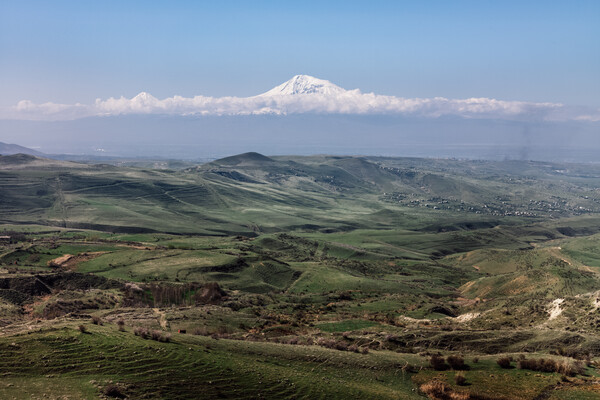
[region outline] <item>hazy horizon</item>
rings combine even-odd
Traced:
[[[50,154],[61,153],[174,158],[207,158],[254,150],[269,154],[342,154],[577,161],[600,161],[600,92],[598,28],[599,3],[590,1],[570,3],[506,2],[498,4],[467,1],[450,4],[439,1],[424,3],[378,1],[369,5],[358,2],[307,2],[303,6],[273,2],[216,4],[177,2],[164,6],[139,2],[108,2],[100,6],[69,1],[55,2],[3,2],[0,6],[0,86],[0,141],[22,145]]]

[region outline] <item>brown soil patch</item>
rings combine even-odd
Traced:
[[[155,248],[150,247],[141,245],[125,244],[118,244],[117,246],[121,247],[125,247],[140,250],[155,250]]]
[[[54,259],[48,262],[48,266],[53,267],[59,267],[65,269],[72,270],[76,270],[78,265],[82,262],[91,260],[103,254],[108,253],[105,251],[101,251],[99,252],[86,252],[75,255],[66,254],[60,257]]]
[[[47,296],[38,297],[36,301],[32,303],[23,305],[23,308],[24,314],[28,315],[31,319],[34,310],[36,306],[40,305],[48,301],[52,296],[53,295],[45,295]]]
[[[59,257],[52,260],[48,261],[47,265],[50,267],[60,267],[67,262],[74,256],[70,254],[66,254],[64,255]]]
[[[479,297],[473,298],[475,299],[470,299],[462,297],[458,297],[455,301],[451,302],[451,304],[454,304],[460,307],[465,307],[474,306],[480,303],[481,299]]]

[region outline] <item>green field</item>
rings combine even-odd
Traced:
[[[183,169],[171,170],[70,163],[19,155],[0,158],[0,398],[233,398],[312,399],[349,398],[600,399],[600,178],[600,167],[590,165],[362,157],[270,157],[249,153]],[[577,373],[534,371],[518,367],[519,356],[583,366]],[[434,370],[429,360],[436,354],[462,357],[468,366],[465,386],[455,383],[456,369]],[[508,354],[513,357],[512,368],[503,370],[495,361]],[[447,391],[437,395],[426,388],[435,384]]]

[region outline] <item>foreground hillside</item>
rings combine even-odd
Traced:
[[[598,213],[600,168],[542,163],[340,157],[267,157],[254,152],[176,171],[79,164],[22,155],[0,157],[0,327],[0,398],[271,398],[600,399],[600,217]]]

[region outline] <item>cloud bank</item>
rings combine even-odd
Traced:
[[[98,99],[92,104],[59,104],[50,102],[38,104],[23,99],[15,106],[1,111],[0,118],[5,119],[38,120],[70,120],[95,116],[113,116],[135,114],[149,114],[215,116],[250,115],[272,114],[279,115],[308,113],[325,114],[353,114],[362,115],[377,114],[400,115],[436,118],[444,116],[455,116],[467,118],[547,121],[585,121],[596,122],[600,121],[600,110],[571,107],[556,103],[539,103],[516,101],[506,101],[488,98],[450,99],[441,97],[429,98],[409,98],[363,93],[359,90],[345,90],[329,82],[304,75],[299,75],[261,95],[250,97],[217,97],[197,96],[188,98],[180,96],[175,96],[159,100],[145,91],[132,98],[121,98]]]

